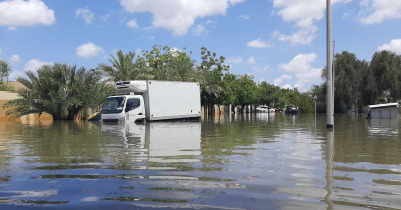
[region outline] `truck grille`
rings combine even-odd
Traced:
[[[103,122],[108,123],[113,123],[114,121],[114,123],[119,121],[117,120],[119,119],[103,119]]]

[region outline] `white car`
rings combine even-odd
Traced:
[[[257,107],[256,110],[258,112],[268,112],[268,110],[269,112],[268,107],[260,106],[262,107]]]

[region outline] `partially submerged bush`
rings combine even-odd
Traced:
[[[44,65],[38,70],[36,74],[32,72],[27,72],[28,79],[19,77],[17,81],[21,82],[26,88],[16,91],[21,98],[11,100],[3,106],[10,109],[5,113],[14,117],[20,117],[29,114],[41,114],[44,112],[51,114],[54,120],[73,120],[78,114],[82,114],[87,117],[90,110],[97,110],[104,101],[108,95],[115,90],[103,81],[101,73],[96,70],[87,70],[84,68],[77,69],[76,66],[70,66],[66,64],[56,64],[54,65]]]

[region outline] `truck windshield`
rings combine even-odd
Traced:
[[[117,113],[121,113],[123,109],[124,105],[125,99],[124,97],[110,97],[112,98],[107,98],[102,109],[102,113],[105,114]]]

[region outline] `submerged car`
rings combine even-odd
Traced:
[[[264,106],[260,106],[262,107],[257,107],[256,110],[258,112],[268,112],[268,107]]]
[[[286,110],[285,111],[286,114],[298,114],[299,110],[298,111],[298,107],[294,106],[287,106]]]

